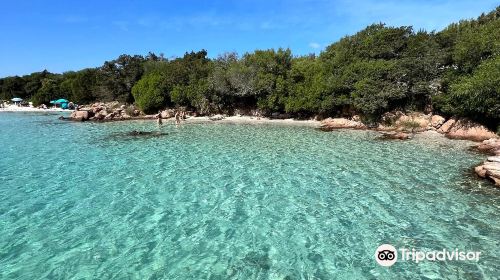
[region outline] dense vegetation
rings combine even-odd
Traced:
[[[329,46],[319,55],[293,56],[289,49],[258,50],[240,57],[234,53],[223,54],[215,59],[208,59],[206,51],[190,52],[179,58],[169,59],[150,53],[146,56],[123,55],[97,68],[59,74],[54,74],[44,71],[21,77],[16,76],[0,79],[0,99],[19,97],[32,100],[35,105],[46,103],[55,98],[65,97],[77,103],[117,100],[122,102],[135,103],[147,113],[166,107],[184,106],[204,114],[222,112],[231,112],[236,108],[252,109],[259,108],[265,113],[285,112],[297,117],[322,116],[349,116],[360,113],[367,120],[376,119],[384,112],[397,109],[404,110],[435,111],[449,116],[454,115],[469,117],[496,129],[500,120],[500,6],[497,9],[474,20],[466,20],[452,24],[440,32],[415,31],[410,27],[389,27],[382,24],[374,24],[351,36],[347,36]]]

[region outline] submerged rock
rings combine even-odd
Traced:
[[[348,128],[355,129],[365,129],[366,127],[364,124],[359,121],[351,120],[344,118],[328,118],[324,120],[323,120],[320,125],[320,129],[324,131],[330,131],[336,129]]]
[[[123,140],[142,139],[153,138],[160,137],[168,135],[168,133],[159,131],[145,131],[131,130],[133,131],[124,132],[114,133],[106,137],[105,139],[110,140]]]
[[[403,132],[382,132],[380,138],[383,139],[390,139],[403,140],[407,140],[412,138],[412,134],[407,133]]]
[[[153,133],[151,132],[146,132],[134,130],[128,133],[128,135],[132,136],[143,135],[147,135]]]
[[[168,135],[168,133],[156,131],[140,131],[134,130],[127,133],[126,134],[126,135],[131,136],[161,136]]]

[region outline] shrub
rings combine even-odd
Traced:
[[[412,131],[412,133],[415,129],[420,128],[420,124],[418,122],[411,120],[406,120],[408,121],[403,121],[402,120],[401,125],[405,130]]]

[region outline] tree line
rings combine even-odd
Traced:
[[[367,120],[376,120],[385,112],[393,110],[433,111],[450,116],[454,115],[472,118],[497,130],[500,118],[500,6],[487,14],[483,14],[476,19],[466,20],[451,24],[440,32],[415,31],[410,26],[392,27],[381,24],[374,24],[351,36],[347,36],[332,44],[318,55],[294,56],[289,49],[257,50],[240,56],[235,53],[224,53],[213,59],[208,58],[206,51],[190,52],[181,57],[170,59],[151,53],[145,56],[137,55],[121,55],[117,59],[105,62],[101,67],[56,74],[43,71],[24,76],[7,77],[0,80],[0,99],[19,97],[31,100],[35,105],[46,104],[51,100],[64,97],[79,104],[115,100],[128,103],[134,103],[147,113],[155,112],[166,107],[183,106],[203,114],[218,113],[230,113],[236,109],[259,109],[265,114],[277,112],[287,113],[296,117],[325,116],[351,116],[357,113]]]

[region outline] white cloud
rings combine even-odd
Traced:
[[[311,42],[310,44],[309,42],[309,47],[314,48],[312,49],[317,49],[321,48],[321,45],[319,43],[315,42]]]

